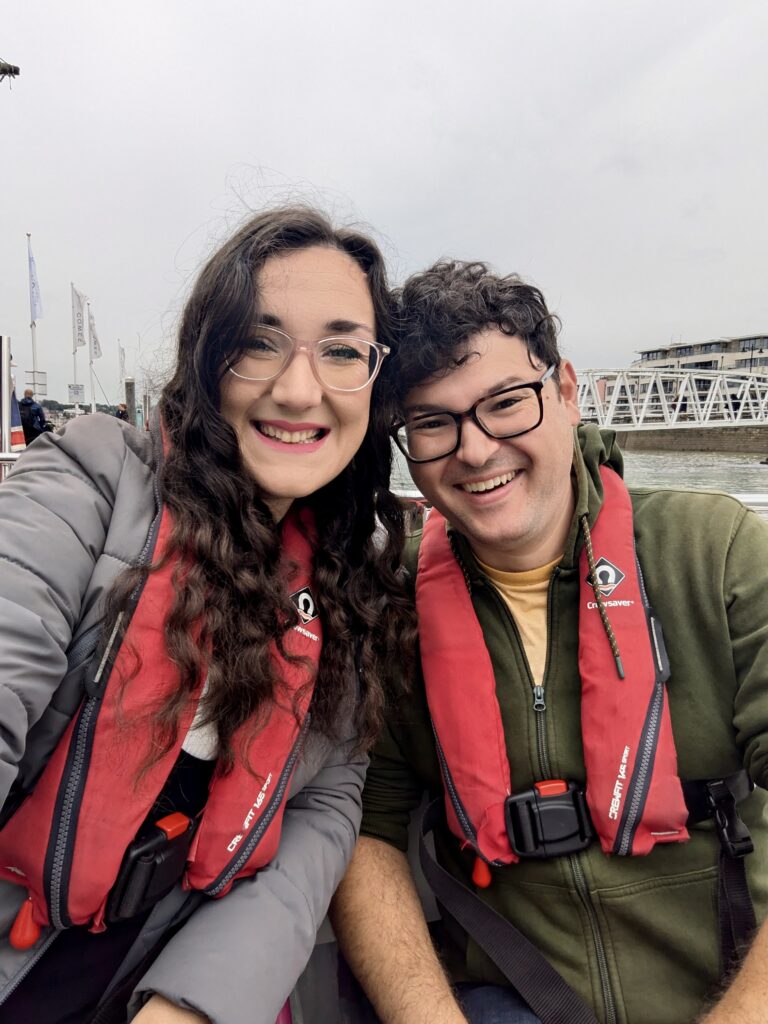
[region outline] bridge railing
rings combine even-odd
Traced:
[[[637,430],[679,429],[724,426],[735,427],[768,423],[768,375],[761,373],[735,373],[731,371],[687,370],[593,369],[577,371],[579,404],[583,420],[597,422],[600,426]]]

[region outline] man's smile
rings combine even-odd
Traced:
[[[478,493],[490,491],[502,486],[512,481],[517,475],[520,470],[508,471],[500,475],[496,475],[482,480],[463,483],[457,485],[464,491],[468,493]]]

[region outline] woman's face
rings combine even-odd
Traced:
[[[221,383],[221,414],[236,432],[245,468],[256,481],[276,521],[282,518],[295,498],[307,496],[331,481],[348,465],[361,444],[367,429],[372,385],[347,393],[325,389],[314,376],[307,353],[299,350],[279,377],[268,381],[244,380],[227,371]],[[326,337],[348,333],[365,340],[375,341],[375,316],[367,280],[362,269],[347,253],[319,245],[266,260],[258,275],[259,313],[253,319],[270,324],[308,347]]]

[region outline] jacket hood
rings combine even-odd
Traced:
[[[571,567],[577,563],[582,543],[581,517],[587,515],[590,528],[594,525],[603,501],[603,489],[599,474],[599,466],[607,464],[623,478],[623,456],[617,444],[614,430],[601,430],[595,423],[581,424],[574,429],[574,445],[573,472],[576,503],[570,531],[564,548],[563,567]]]

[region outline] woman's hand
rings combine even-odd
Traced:
[[[208,1018],[189,1010],[184,1009],[158,995],[154,995],[144,1006],[140,1012],[133,1019],[133,1024],[209,1024]]]

